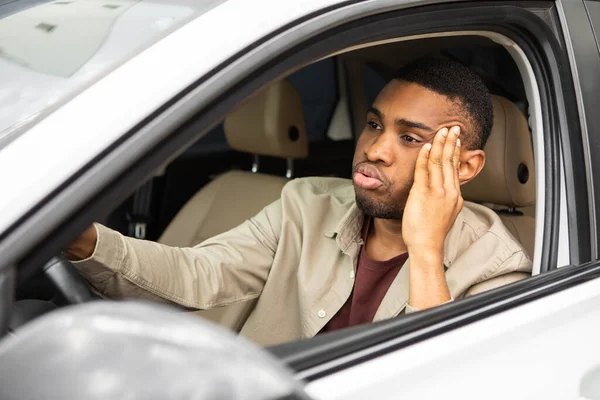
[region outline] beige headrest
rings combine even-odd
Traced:
[[[492,132],[485,146],[486,160],[485,166],[477,177],[462,187],[462,194],[465,200],[483,203],[489,203],[511,207],[522,207],[531,205],[535,203],[535,173],[533,151],[530,133],[526,119],[516,105],[504,98],[497,96],[492,96],[494,115],[494,120]]]
[[[227,116],[224,122],[224,130],[229,145],[236,150],[260,155],[275,156],[285,158],[305,158],[308,154],[308,146],[301,100],[298,91],[288,82],[283,80],[274,83],[251,98]]]

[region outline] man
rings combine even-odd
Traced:
[[[357,143],[353,164],[353,181],[331,178],[307,178],[290,181],[282,191],[281,198],[238,227],[191,248],[175,248],[125,237],[96,223],[67,249],[67,254],[79,270],[100,293],[111,298],[137,297],[169,302],[191,309],[209,309],[252,300],[257,302],[249,316],[243,318],[240,333],[266,346],[303,338],[353,325],[394,317],[402,313],[433,307],[482,290],[519,278],[531,270],[531,260],[508,232],[494,212],[482,206],[463,202],[459,186],[474,178],[485,164],[483,147],[492,129],[493,114],[490,96],[481,79],[467,68],[455,62],[433,59],[423,59],[407,64],[381,92],[368,112],[365,127]]]

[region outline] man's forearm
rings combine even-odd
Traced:
[[[410,278],[409,283],[409,305],[417,309],[422,310],[440,305],[451,300],[451,297],[444,273],[443,258],[443,251],[419,251],[411,252],[409,248],[410,269],[409,274]]]
[[[258,216],[229,231],[209,240],[193,248],[182,248],[172,247],[153,242],[126,237],[115,231],[98,224],[93,228],[97,233],[88,230],[89,236],[84,234],[64,252],[70,257],[84,260],[73,260],[73,264],[95,289],[108,298],[143,298],[170,302],[193,309],[207,309],[254,298],[261,292],[272,264],[275,247],[269,247],[275,240],[264,235],[269,231],[267,212],[263,210]],[[240,262],[242,254],[247,257],[246,261]]]

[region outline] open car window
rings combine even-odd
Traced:
[[[310,64],[282,80],[271,83],[237,107],[215,128],[199,140],[184,153],[164,167],[108,216],[104,224],[127,235],[180,247],[195,246],[241,224],[277,199],[282,188],[290,179],[314,176],[350,178],[354,140],[332,141],[326,135],[334,119],[339,81],[335,66],[339,63],[348,74],[342,77],[347,86],[349,107],[357,127],[365,119],[367,106],[373,103],[377,94],[407,60],[425,55],[458,60],[480,73],[494,98],[495,113],[501,113],[500,126],[493,126],[493,133],[502,138],[499,145],[492,141],[487,149],[491,159],[488,169],[496,168],[487,179],[514,173],[520,186],[528,186],[526,206],[517,210],[512,202],[493,204],[498,195],[492,192],[483,195],[469,183],[465,189],[465,200],[480,203],[498,214],[515,238],[526,250],[528,257],[534,259],[536,230],[535,213],[536,178],[532,143],[536,134],[524,121],[532,118],[524,81],[517,65],[503,46],[483,36],[465,35],[438,37],[401,41],[380,45],[368,46]],[[292,159],[283,155],[260,156],[264,150],[253,143],[240,144],[237,135],[268,133],[270,124],[281,124],[285,130],[276,132],[286,139],[293,133],[307,137],[308,153]],[[252,301],[195,313],[238,332],[242,329],[257,302]],[[245,114],[246,119],[240,122],[237,116],[256,103],[262,94],[283,85],[293,92],[285,107],[274,109],[266,108],[259,115]],[[514,165],[495,162],[494,157],[502,159],[506,154],[524,152],[523,148],[528,148],[525,158]],[[516,135],[505,144],[504,131],[509,124],[512,128],[510,133]],[[309,87],[319,88],[324,94],[318,102]],[[296,116],[304,122],[303,126],[294,126]],[[20,299],[32,295],[30,290],[20,294]],[[512,190],[498,184],[498,192]],[[403,55],[396,58],[389,54]],[[244,183],[256,181],[248,186]],[[329,92],[321,90],[330,87]]]

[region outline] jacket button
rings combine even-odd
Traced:
[[[321,310],[323,309],[319,310],[317,314],[319,318],[323,318],[327,315],[326,314],[325,310]]]
[[[350,273],[350,279],[354,279],[355,277],[355,273],[353,269]]]

